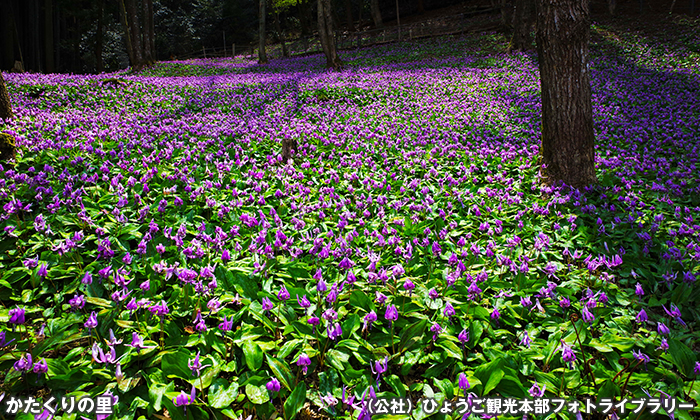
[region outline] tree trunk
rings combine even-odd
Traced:
[[[323,50],[327,60],[326,68],[338,69],[343,65],[337,54],[334,37],[331,8],[330,0],[318,0],[318,24],[319,36]]]
[[[419,14],[423,14],[425,12],[424,5],[424,0],[418,0],[418,12]]]
[[[7,8],[4,8],[3,13],[0,13],[0,43],[2,44],[2,48],[0,51],[0,69],[8,70],[13,67],[15,60],[14,50],[15,44],[15,34],[13,24],[14,17],[12,11]]]
[[[371,0],[370,5],[372,18],[375,26],[375,28],[382,28],[383,26],[382,18],[381,13],[379,6],[378,0]]]
[[[157,60],[157,56],[155,46],[154,12],[153,7],[153,0],[145,0],[148,5],[148,27],[150,44],[151,56],[150,58],[153,64]]]
[[[537,0],[537,47],[541,84],[542,110],[542,127],[541,142],[542,168],[541,173],[545,182],[551,184],[561,181],[572,187],[579,188],[596,182],[594,159],[594,137],[588,55],[590,26],[589,13],[589,0]]]
[[[96,67],[96,71],[98,74],[103,72],[103,61],[102,57],[103,43],[103,22],[104,4],[104,0],[99,0],[98,9],[98,17],[95,48]]]
[[[142,0],[143,26],[143,58],[146,65],[150,65],[153,64],[153,60],[151,46],[152,48],[152,42],[150,37],[152,33],[150,28],[150,24],[152,21],[152,16],[148,15],[152,12],[152,7],[149,8],[149,0]]]
[[[345,6],[346,22],[347,30],[353,33],[355,29],[354,26],[352,10],[352,5],[351,0],[345,0],[344,4]]]
[[[279,12],[275,12],[275,29],[277,34],[278,42],[280,42],[282,47],[282,52],[284,57],[289,57],[289,53],[286,44],[285,38],[283,33],[281,27],[279,16]]]
[[[134,59],[132,66],[137,71],[142,69],[144,63],[143,54],[143,49],[141,29],[139,18],[138,10],[136,6],[135,0],[126,0],[126,9],[129,23],[129,27]]]
[[[266,41],[265,35],[266,5],[266,0],[259,0],[259,60],[259,64],[264,64],[268,63],[265,49]]]
[[[126,45],[126,48],[130,63],[132,67],[135,66],[136,60],[133,47],[131,35],[131,31],[129,25],[129,20],[127,16],[127,12],[125,4],[125,0],[120,0],[120,13],[125,34],[124,37]]]
[[[293,150],[295,153],[298,146],[296,138],[290,138],[285,136],[282,141],[282,161],[286,164],[291,158],[291,154]]]
[[[674,7],[676,3],[676,0],[673,0],[673,1],[670,8],[669,13],[670,14],[674,13],[673,12]],[[608,0],[610,1],[612,0]]]
[[[312,27],[311,20],[310,14],[311,15],[310,9],[309,0],[299,0],[298,5],[300,25],[301,27],[301,36],[308,36],[312,33],[311,25]]]
[[[45,71],[48,73],[55,73],[54,48],[54,40],[53,17],[53,0],[45,0],[44,5],[44,34],[45,64],[46,62]]]
[[[618,0],[608,0],[608,8],[610,15],[614,16],[616,11],[617,1]],[[673,3],[675,4],[675,0],[674,1]],[[671,10],[673,7],[672,5]]]
[[[534,16],[534,7],[533,0],[516,0],[513,21],[513,34],[511,46],[513,50],[526,51],[530,49],[532,44],[531,30]]]
[[[13,118],[14,116],[11,108],[11,104],[2,73],[0,71],[0,119],[8,120]]]

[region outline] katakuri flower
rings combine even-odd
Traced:
[[[311,359],[304,353],[302,353],[298,358],[297,363],[296,361],[297,366],[301,367],[302,369],[303,374],[306,375],[308,370],[308,368],[311,364]]]

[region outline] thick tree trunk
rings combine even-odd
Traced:
[[[318,24],[319,36],[323,50],[327,60],[327,68],[339,69],[342,65],[342,63],[337,54],[335,43],[332,21],[332,17],[330,0],[318,0]]]
[[[126,0],[126,9],[129,23],[129,27],[134,59],[132,66],[135,70],[141,70],[144,64],[142,39],[141,28],[138,11],[135,0]]]
[[[282,141],[282,162],[287,163],[291,158],[292,151],[296,152],[298,146],[296,138],[290,138],[286,136]]]
[[[152,13],[152,7],[153,6],[149,7],[149,0],[142,0],[143,26],[143,57],[145,64],[149,65],[153,64],[153,56],[151,48],[152,44],[151,36],[152,32],[150,25],[152,21],[152,16],[149,15]]]
[[[370,5],[371,13],[375,28],[382,28],[383,26],[382,18],[381,13],[379,6],[378,0],[371,0]]]
[[[312,31],[311,14],[309,0],[299,0],[298,4],[299,10],[299,17],[301,29],[302,36],[306,36],[310,35]]]
[[[103,73],[103,61],[102,57],[103,43],[103,20],[104,4],[104,0],[99,0],[98,9],[98,17],[96,39],[95,47],[96,69],[96,73]]]
[[[594,159],[594,137],[588,55],[590,26],[589,13],[589,0],[537,0],[537,47],[541,84],[542,108],[542,143],[541,147],[542,163],[542,174],[545,182],[551,184],[561,181],[572,187],[582,187],[596,182]]]
[[[3,13],[0,13],[0,41],[2,48],[0,51],[0,69],[9,70],[14,66],[15,58],[14,52],[15,40],[15,34],[13,24],[13,16],[12,11],[7,8],[3,8]]]
[[[423,14],[425,12],[424,5],[424,0],[418,0],[418,12],[419,14]]]
[[[53,17],[53,0],[45,0],[44,5],[44,34],[45,70],[47,73],[51,73],[55,72],[54,49],[54,40]]]
[[[11,104],[2,73],[0,71],[0,119],[8,120],[13,118],[14,116],[11,108]]]
[[[259,64],[264,64],[268,63],[265,49],[266,41],[265,34],[266,30],[265,26],[266,14],[266,0],[259,0],[259,60]]]
[[[511,46],[513,50],[525,51],[530,49],[532,44],[531,28],[535,16],[533,0],[516,0],[513,21],[513,34]]]
[[[346,18],[346,22],[347,30],[351,32],[355,31],[354,26],[352,10],[352,4],[351,0],[345,0],[344,2]]]

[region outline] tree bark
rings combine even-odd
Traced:
[[[298,4],[299,16],[300,23],[302,36],[306,36],[310,35],[312,31],[311,14],[309,0],[299,0]]]
[[[146,65],[150,65],[153,64],[153,56],[151,48],[152,46],[152,42],[151,38],[152,32],[150,25],[152,22],[152,4],[149,8],[149,3],[153,0],[142,0],[143,26],[143,58]]]
[[[96,73],[103,73],[103,62],[102,58],[103,42],[103,22],[104,4],[104,0],[99,0],[98,9],[98,18],[97,27],[95,48],[96,68]]]
[[[120,14],[125,34],[125,39],[127,54],[132,67],[134,66],[136,61],[133,47],[131,39],[131,32],[129,26],[129,21],[127,16],[127,12],[125,4],[125,0],[120,0]]]
[[[577,188],[597,182],[594,163],[594,136],[589,69],[589,37],[590,33],[589,0],[537,0],[537,47],[541,84],[542,108],[542,142],[541,146],[542,164],[541,173],[545,182],[551,184],[561,181],[570,186]]]
[[[291,158],[292,151],[296,152],[298,146],[296,138],[290,138],[285,136],[282,141],[282,162],[287,163]]]
[[[130,35],[134,58],[134,61],[131,66],[137,71],[142,69],[144,62],[141,26],[139,18],[138,10],[136,6],[135,0],[126,0],[126,8],[129,24]]]
[[[266,27],[265,29],[266,11],[266,0],[259,0],[259,60],[259,64],[264,64],[268,63],[265,49],[266,41],[265,35]]]
[[[383,26],[382,18],[381,13],[379,6],[378,0],[371,0],[370,5],[371,13],[375,28],[382,28]]]
[[[289,57],[289,53],[286,44],[285,38],[281,27],[279,15],[279,12],[275,12],[275,30],[277,34],[278,42],[280,42],[282,47],[282,52],[284,57]]]
[[[355,29],[354,26],[352,10],[352,4],[351,0],[345,0],[344,2],[346,18],[346,22],[347,30],[353,33]]]
[[[513,21],[513,34],[511,46],[513,50],[524,51],[531,49],[532,41],[531,30],[534,17],[534,7],[533,0],[516,0]]]
[[[617,0],[608,0],[608,8],[610,15],[614,16],[616,12]],[[675,0],[674,1],[673,3],[675,4]],[[672,5],[671,10],[673,7]]]
[[[54,48],[54,40],[53,17],[53,0],[45,0],[44,5],[44,44],[45,62],[46,64],[45,69],[47,73],[55,73]]]
[[[6,87],[4,79],[0,71],[0,119],[8,120],[14,118],[8,93]]]
[[[343,65],[337,54],[334,37],[332,21],[332,16],[330,0],[318,0],[318,24],[319,36],[323,50],[327,60],[326,68],[338,69]]]
[[[418,12],[419,14],[423,14],[425,12],[424,5],[424,0],[418,0]]]

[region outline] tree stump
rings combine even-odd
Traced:
[[[298,144],[296,139],[290,138],[285,137],[282,142],[282,160],[285,164],[291,159],[291,155],[292,151],[296,152]]]
[[[5,133],[0,133],[0,162],[8,162],[8,161],[16,158],[16,154],[17,148],[15,143],[15,139],[12,135]]]

